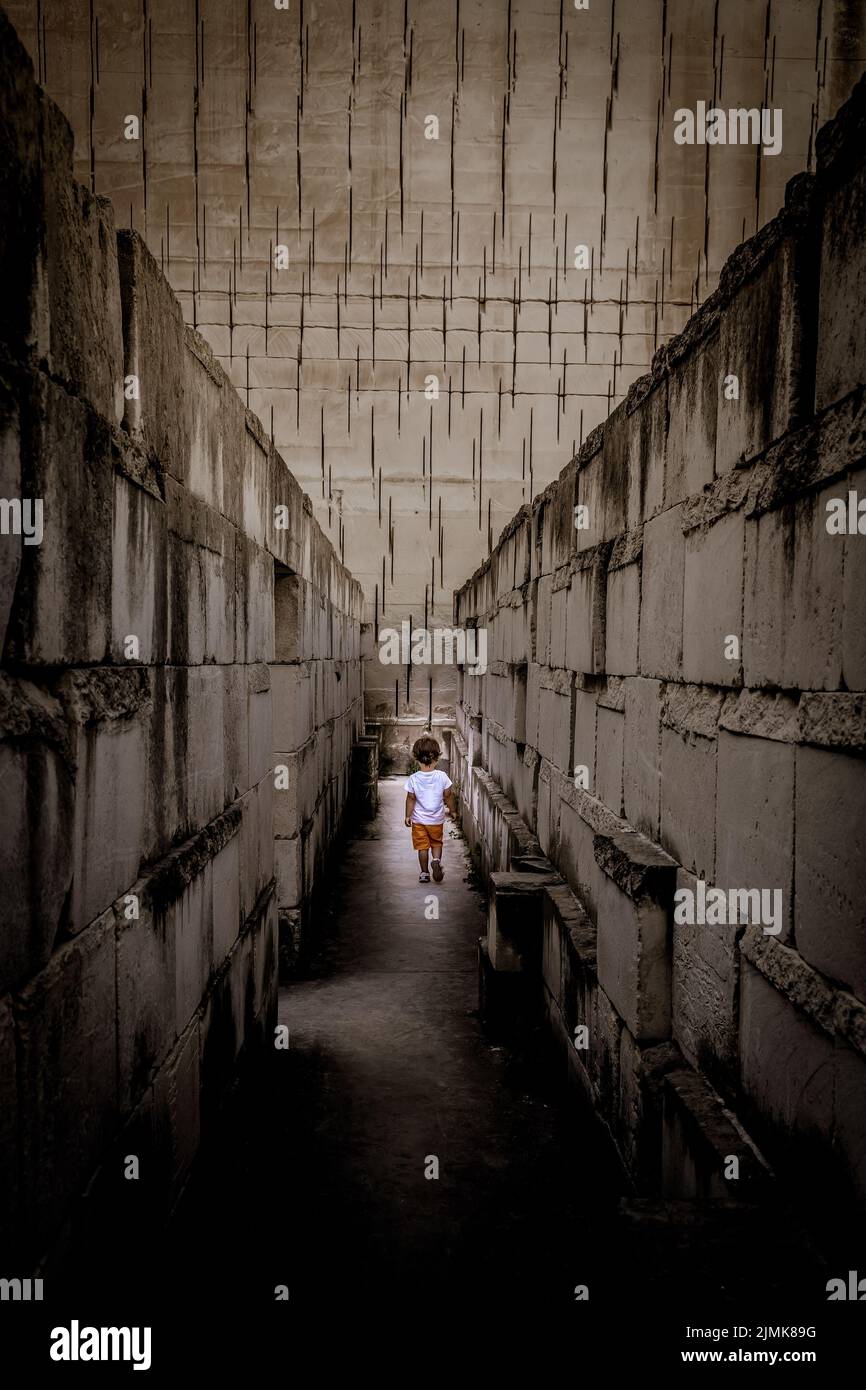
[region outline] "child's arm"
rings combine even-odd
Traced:
[[[448,788],[443,795],[444,801],[452,818],[457,819],[457,814],[456,799],[454,795],[453,788]]]
[[[405,809],[405,825],[410,826],[416,799],[414,793],[407,793]]]

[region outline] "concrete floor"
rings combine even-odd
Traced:
[[[286,1256],[285,1280],[299,1301],[316,1303],[339,1271],[364,1296],[400,1295],[420,1307],[427,1299],[447,1305],[463,1293],[479,1296],[500,1286],[534,1284],[564,1304],[573,1300],[574,1285],[589,1278],[590,1217],[579,1209],[587,1181],[594,1192],[593,1214],[615,1203],[618,1175],[589,1119],[584,1137],[566,1131],[562,1114],[541,1089],[540,1074],[529,1057],[518,1058],[486,1042],[477,1019],[476,947],[484,922],[482,897],[472,885],[463,837],[446,824],[443,883],[422,885],[403,816],[403,778],[381,782],[378,819],[348,843],[337,886],[335,920],[324,927],[322,951],[310,978],[282,990],[279,1017],[290,1029],[284,1096],[293,1113],[290,1129],[291,1206],[304,1209]],[[433,897],[438,901],[438,921],[424,917]],[[438,1179],[424,1177],[432,1158],[438,1160]]]
[[[445,842],[445,882],[422,886],[403,816],[403,778],[380,782],[381,808],[375,821],[352,830],[315,934],[317,946],[302,978],[280,991],[279,1021],[289,1027],[290,1047],[274,1053],[272,1066],[241,1090],[237,1115],[191,1186],[171,1234],[173,1275],[186,1287],[191,1270],[210,1303],[221,1294],[228,1317],[244,1302],[257,1328],[321,1345],[321,1328],[378,1327],[383,1316],[417,1328],[438,1312],[450,1319],[483,1318],[487,1327],[536,1334],[561,1314],[564,1326],[617,1325],[624,1293],[632,1300],[630,1316],[662,1317],[673,1336],[688,1307],[717,1310],[778,1305],[790,1315],[803,1291],[823,1286],[795,1212],[625,1199],[617,1160],[592,1114],[564,1089],[561,1068],[551,1066],[541,1029],[514,1049],[492,1045],[477,1019],[476,944],[484,922],[482,896],[472,884],[464,840],[454,832]],[[288,1324],[273,1292],[283,1284],[289,1292]],[[425,898],[438,897],[439,920],[425,919]],[[424,1177],[430,1157],[438,1159],[439,1179]],[[575,1288],[588,1284],[590,1304],[575,1301]]]

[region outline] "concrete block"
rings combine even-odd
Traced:
[[[682,672],[686,681],[732,685],[739,683],[741,660],[726,658],[727,639],[731,636],[737,638],[737,651],[742,654],[742,628],[744,521],[742,513],[731,513],[706,530],[700,529],[689,532],[685,538],[685,546]]]
[[[278,973],[278,946],[279,924],[276,900],[272,897],[251,930],[254,970],[254,987],[253,1008],[256,1018],[270,1021],[275,1015],[277,999]],[[272,1028],[265,1035],[265,1042],[273,1047],[274,1034]]]
[[[73,840],[74,788],[72,771],[59,748],[33,740],[29,747],[5,742],[0,745],[0,786],[3,790],[4,858],[4,889],[0,917],[0,981],[4,990],[15,989],[49,960],[73,877]],[[41,704],[46,715],[57,714],[57,704],[31,686],[35,732],[38,727],[38,711]]]
[[[163,470],[184,481],[189,458],[190,424],[184,405],[184,386],[187,364],[183,318],[180,306],[144,241],[134,230],[120,229],[116,236],[123,324],[124,375],[138,377],[138,399],[124,399],[123,426],[149,456],[159,459]]]
[[[682,1067],[682,1058],[677,1048],[668,1043],[641,1045],[632,1035],[627,1027],[622,1027],[620,1042],[618,1101],[615,1132],[631,1177],[638,1191],[644,1193],[657,1192],[661,1182],[662,1135],[662,1085],[665,1073]]]
[[[293,662],[307,660],[322,653],[314,651],[312,637],[312,605],[311,592],[301,575],[279,572],[276,577],[274,591],[274,625],[275,637],[274,658],[276,662]]]
[[[659,681],[637,677],[625,681],[623,792],[624,815],[631,825],[656,840],[659,834],[661,781],[661,738],[660,715],[661,685]]]
[[[121,332],[121,306],[113,209],[109,199],[95,196],[71,178],[71,142],[66,119],[52,101],[43,98],[42,146],[44,163],[44,272],[47,277],[50,350],[48,357],[51,374],[85,399],[112,425],[120,422],[123,406],[123,346]]]
[[[171,917],[162,904],[154,904],[148,893],[147,879],[138,881],[129,888],[139,899],[137,920],[126,917],[129,906],[123,897],[116,906],[117,996],[118,1015],[123,1025],[118,1031],[118,1106],[122,1114],[130,1113],[144,1094],[154,1075],[172,1048],[178,1033],[176,1002],[176,934]]]
[[[274,767],[273,749],[274,745],[273,711],[271,681],[271,668],[263,665],[248,667],[248,721],[249,775],[251,783],[258,783],[271,773]]]
[[[748,279],[722,313],[718,349],[719,390],[715,456],[715,470],[718,475],[734,467],[739,460],[752,458],[785,433],[790,425],[801,353],[801,327],[796,298],[795,279],[797,247],[793,238],[781,239],[770,258],[764,261],[758,274]],[[729,375],[737,376],[739,399],[726,399],[724,384]]]
[[[224,685],[222,673],[218,666],[191,667],[187,675],[186,742],[186,812],[189,829],[205,825],[224,809],[223,790],[225,783],[225,757],[223,741],[224,719],[223,703]]]
[[[205,340],[188,325],[185,332],[186,350],[184,362],[184,403],[187,414],[189,446],[185,484],[191,494],[237,525],[241,525],[242,448],[246,432],[243,405]]]
[[[223,669],[223,740],[225,781],[223,794],[225,805],[233,801],[251,784],[249,760],[249,697],[247,668],[243,666],[230,666]]]
[[[589,1006],[588,1021],[590,1045],[586,1059],[588,1070],[597,1106],[609,1124],[614,1120],[620,1089],[620,1057],[623,1021],[604,990],[595,982],[587,992],[586,999]]]
[[[573,573],[567,604],[566,664],[569,669],[584,673],[593,673],[604,670],[606,602],[606,553],[602,550],[593,552],[590,563]]]
[[[21,394],[21,446],[30,461],[26,478],[27,496],[43,501],[43,532],[41,544],[21,546],[19,580],[10,618],[8,651],[13,660],[30,665],[63,665],[104,660],[109,645],[111,602],[112,470],[108,427],[88,413],[85,406],[43,375],[31,376]]]
[[[781,889],[784,924],[778,940],[786,940],[790,933],[793,891],[794,815],[794,747],[777,741],[739,736],[723,731],[719,732],[716,813],[716,859],[714,883],[720,887]]]
[[[715,828],[716,777],[717,741],[690,734],[686,735],[664,726],[662,730],[661,759],[661,843],[687,869],[708,881],[713,881],[715,858],[714,832]]]
[[[640,567],[633,563],[608,572],[607,581],[604,670],[609,674],[632,675],[638,670],[638,645],[640,602]]]
[[[642,566],[642,584],[639,651],[640,673],[645,676],[666,679],[680,678],[682,656],[685,547],[681,524],[681,507],[674,507],[647,522],[644,531]]]
[[[203,660],[207,663],[229,664],[236,659],[236,604],[238,588],[236,572],[237,549],[234,527],[215,512],[207,510],[207,547],[199,554],[204,588],[204,618],[205,636]],[[263,590],[255,591],[248,625],[246,651],[241,659],[268,659],[270,651],[266,637],[270,615],[272,569],[269,562],[265,567],[265,584]],[[254,565],[253,574],[258,575],[260,569]]]
[[[557,938],[557,945],[551,948],[559,962],[560,973],[557,997],[562,1014],[562,1020],[569,1040],[574,1043],[574,1031],[579,1023],[591,1027],[592,993],[597,987],[596,930],[580,901],[566,885],[547,887],[545,895],[545,930]],[[551,975],[551,983],[556,984],[556,975]]]
[[[200,1145],[201,1131],[201,1100],[202,1078],[200,1060],[200,1021],[197,1015],[179,1039],[173,1053],[161,1069],[154,1082],[154,1125],[155,1141],[170,1203],[179,1196],[188,1177]]]
[[[815,494],[810,494],[747,523],[744,606],[744,681],[747,686],[778,686],[784,689],[831,690],[840,688],[842,648],[842,575],[844,538],[826,533],[826,502],[840,490],[833,486]]]
[[[147,735],[150,710],[146,686],[137,688],[124,679],[125,691],[95,673],[92,678],[82,672],[82,682],[88,682],[88,698],[102,710],[78,729],[74,845],[74,875],[68,929],[79,932],[105,907],[137,879],[144,846],[147,774]],[[145,673],[123,672],[122,679]]]
[[[665,474],[665,507],[670,508],[713,481],[715,473],[716,432],[722,385],[717,338],[703,344],[674,366],[668,381],[668,407],[669,411]]]
[[[662,1081],[663,1124],[662,1189],[665,1196],[676,1201],[708,1200],[726,1203],[736,1200],[757,1199],[770,1180],[770,1170],[730,1111],[725,1108],[719,1096],[699,1073],[684,1067],[667,1072]],[[725,1177],[730,1158],[736,1158],[739,1166],[736,1179]]]
[[[860,252],[866,238],[866,181],[862,168],[856,168],[851,177],[836,180],[827,192],[822,221],[819,304],[817,332],[816,411],[836,401],[863,382],[866,372],[866,326],[856,307],[863,302],[866,273]]]
[[[277,902],[280,907],[292,907],[300,904],[303,894],[303,885],[302,880],[303,870],[300,835],[292,839],[279,839],[274,842],[274,868],[276,879]]]
[[[522,972],[541,972],[544,929],[544,888],[558,881],[555,875],[495,872],[490,877],[490,896],[488,902],[487,945],[490,961],[495,971]]]
[[[629,417],[629,494],[627,524],[629,528],[636,526],[661,511],[663,506],[667,420],[668,381],[666,377],[663,382],[641,400],[640,405]],[[608,443],[605,435],[605,449]]]
[[[575,687],[574,696],[575,715],[574,719],[572,775],[577,776],[577,767],[586,767],[587,777],[586,788],[595,794],[596,784],[596,699],[594,693]]]
[[[274,571],[273,560],[269,552],[237,532],[235,559],[235,648],[238,659],[248,663],[275,661]]]
[[[535,593],[535,624],[534,661],[541,665],[551,665],[550,650],[552,590],[552,576],[546,573],[538,581]]]
[[[595,859],[594,850],[595,831],[572,805],[563,800],[556,805],[556,824],[558,828],[558,843],[551,846],[555,856],[554,861],[571,889],[594,919],[597,915],[604,874]],[[551,850],[546,848],[544,838],[539,829],[539,840],[544,852],[550,854]],[[538,796],[541,802],[541,785]]]
[[[213,868],[209,865],[189,883],[184,891],[166,910],[166,930],[175,936],[175,1020],[177,1035],[184,1030],[198,1007],[214,965],[213,938]]]
[[[594,837],[594,857],[604,872],[600,885],[597,912],[598,980],[637,1042],[661,1041],[669,1036],[671,1015],[671,971],[670,906],[673,899],[676,865],[647,839],[633,832],[618,832]]]
[[[866,938],[863,921],[861,871],[866,855],[866,778],[862,759],[822,749],[799,746],[796,755],[795,939],[799,952],[813,967],[850,988],[861,999],[866,999]]]
[[[167,542],[168,589],[167,604],[168,659],[175,666],[198,666],[204,662],[207,639],[207,597],[204,573],[204,548],[176,534],[170,532]]]
[[[119,472],[114,477],[113,529],[111,551],[111,653],[113,661],[120,663],[128,659],[125,640],[131,635],[138,639],[139,660],[146,665],[161,662],[167,656],[167,537],[165,504],[148,491],[138,487]]]
[[[213,981],[203,1010],[201,1022],[201,1098],[203,1138],[207,1140],[207,1128],[212,1134],[222,1099],[235,1073],[236,1061],[254,1022],[252,1009],[254,990],[253,942],[251,932],[246,932],[235,944],[231,955]]]
[[[672,929],[672,1022],[673,1034],[684,1054],[693,1065],[706,1072],[715,1083],[727,1089],[735,1087],[737,1078],[737,1010],[739,979],[738,925],[692,925],[674,922]],[[696,879],[681,869],[677,875],[677,889],[696,891]]]
[[[242,924],[240,905],[240,838],[235,834],[212,860],[213,930],[213,963],[218,967],[232,949]]]
[[[539,700],[539,751],[564,772],[571,772],[571,747],[573,714],[572,693],[573,678],[570,671],[556,671],[542,676]]]
[[[75,1197],[79,1196],[111,1139],[116,1121],[117,1087],[115,953],[114,914],[110,909],[84,932],[55,952],[47,966],[17,996],[14,1006],[17,1029],[23,1212],[31,1248],[44,1248]]]
[[[748,1095],[750,1104],[773,1129],[785,1135],[787,1145],[807,1137],[823,1148],[833,1123],[834,1042],[776,989],[747,960],[742,962],[740,1003],[739,1046],[742,1086]]]
[[[561,668],[567,664],[566,651],[567,601],[569,597],[569,587],[560,587],[552,592],[551,597],[550,618],[549,661],[551,666]]]
[[[581,515],[584,523],[580,528],[574,528],[574,514],[572,510],[572,526],[578,552],[591,549],[604,541],[608,532],[606,524],[607,489],[605,463],[603,454],[600,449],[594,456],[581,462],[580,470],[576,476],[573,503],[586,509]]]
[[[598,717],[595,794],[618,816],[622,813],[623,770],[624,714],[599,705]]]
[[[529,663],[527,670],[526,718],[526,743],[535,749],[539,748],[539,727],[542,667],[536,663]]]

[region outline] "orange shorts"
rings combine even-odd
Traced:
[[[443,824],[426,824],[413,822],[411,828],[413,849],[421,851],[431,849],[443,844]]]

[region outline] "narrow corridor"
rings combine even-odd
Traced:
[[[380,782],[380,810],[374,822],[350,827],[328,909],[317,928],[318,949],[303,978],[280,990],[279,1023],[289,1029],[289,1048],[275,1050],[268,1073],[242,1089],[237,1119],[194,1181],[171,1235],[178,1270],[193,1250],[232,1311],[242,1295],[257,1323],[268,1304],[274,1333],[306,1336],[328,1323],[335,1305],[352,1318],[399,1312],[412,1322],[440,1313],[455,1316],[513,1308],[526,1329],[553,1313],[580,1318],[577,1286],[587,1285],[592,1321],[615,1319],[624,1288],[632,1289],[647,1317],[679,1304],[723,1309],[760,1302],[792,1311],[800,1294],[823,1276],[794,1212],[745,1205],[642,1200],[630,1195],[606,1135],[544,1051],[546,1032],[539,1027],[514,1048],[492,1044],[477,1018],[476,945],[485,920],[463,836],[446,831],[443,884],[421,884],[403,817],[403,777]],[[279,1316],[278,1288],[288,1296],[289,1323]],[[438,1159],[439,1178],[424,1177],[431,1158]],[[439,920],[424,916],[437,897]],[[244,1192],[243,1203],[224,1200],[234,1190]]]
[[[485,1041],[477,1017],[477,939],[483,927],[482,896],[469,884],[469,863],[462,837],[446,826],[443,883],[421,884],[403,817],[403,778],[382,782],[379,817],[348,844],[339,879],[336,917],[311,978],[281,991],[279,1020],[290,1029],[285,1088],[295,1116],[290,1141],[292,1206],[300,1213],[284,1278],[299,1303],[317,1303],[339,1274],[363,1298],[365,1288],[375,1301],[399,1290],[403,1300],[422,1306],[427,1299],[454,1305],[456,1295],[482,1296],[486,1289],[531,1283],[548,1298],[566,1303],[586,1277],[591,1235],[583,1195],[591,1182],[594,1215],[616,1200],[617,1172],[590,1120],[585,1135],[565,1134],[557,1106],[539,1090],[538,1069]]]

